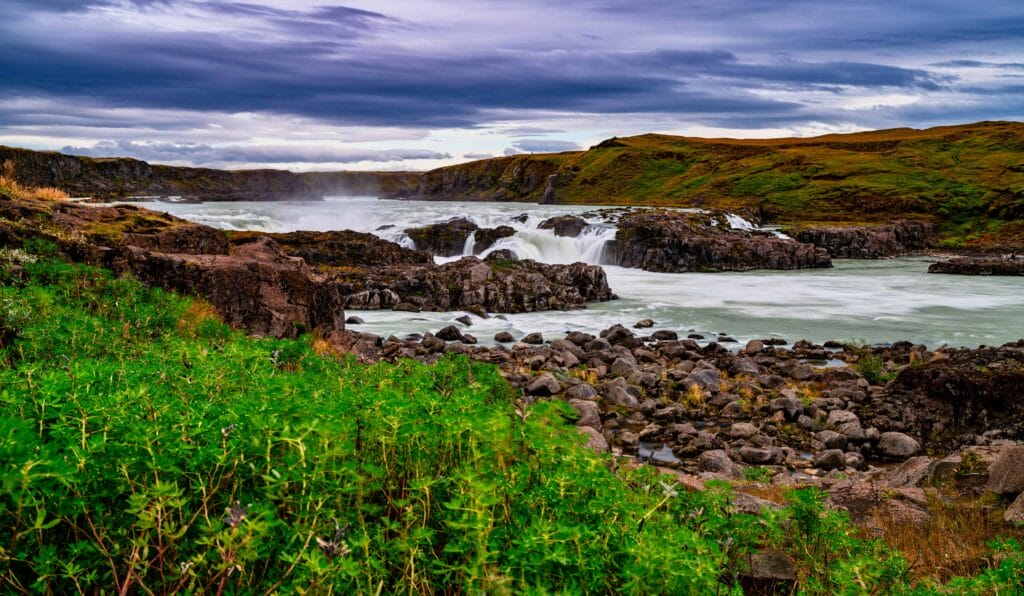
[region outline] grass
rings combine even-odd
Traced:
[[[0,168],[0,197],[5,197],[11,199],[31,199],[47,201],[55,201],[67,199],[69,195],[61,189],[49,187],[30,187],[19,184],[15,177],[15,166],[13,161],[5,160]]]
[[[1019,221],[1024,215],[1024,170],[1019,165],[1024,149],[1024,124],[1013,122],[985,122],[923,130],[899,129],[806,138],[756,140],[691,138],[652,134],[616,139],[581,152],[496,159],[452,166],[437,173],[471,182],[475,193],[494,196],[500,188],[512,192],[516,200],[536,200],[543,192],[546,176],[517,177],[518,185],[510,183],[510,174],[541,169],[547,174],[564,171],[572,181],[557,190],[558,202],[576,204],[641,205],[720,208],[754,214],[772,222],[795,228],[813,223],[880,224],[900,218],[923,219],[939,223],[944,247],[969,247],[1024,243],[1024,233],[1018,228],[990,223]]]
[[[63,263],[49,245],[36,243],[21,251],[5,250],[0,265],[0,582],[3,591],[50,593],[466,593],[736,593],[740,561],[761,547],[783,548],[798,565],[803,593],[890,592],[911,589],[905,560],[881,541],[862,538],[844,515],[826,509],[815,491],[791,491],[787,508],[758,517],[732,512],[725,486],[685,493],[649,465],[636,470],[585,448],[571,424],[572,410],[560,402],[518,403],[496,367],[448,357],[431,367],[412,361],[368,366],[337,356],[326,342],[314,337],[283,341],[250,338],[225,326],[207,303],[185,299],[97,269]],[[1019,550],[985,573],[986,588],[1024,589]]]

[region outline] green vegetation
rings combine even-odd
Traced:
[[[449,357],[430,367],[412,361],[366,366],[333,357],[327,343],[312,337],[286,341],[249,338],[221,323],[208,305],[145,287],[94,268],[65,264],[44,244],[0,253],[0,583],[4,592],[236,593],[591,592],[736,594],[744,560],[759,547],[781,548],[794,559],[806,593],[878,593],[907,591],[907,563],[878,541],[859,539],[844,515],[826,509],[815,491],[793,491],[789,507],[757,517],[733,512],[725,485],[688,493],[648,466],[636,470],[587,449],[566,420],[572,413],[562,402],[517,403],[495,367]],[[1012,545],[999,567],[956,585],[957,593],[1018,592],[1024,588],[1020,546]]]
[[[1006,243],[1024,244],[1024,225],[1006,225],[1024,217],[1024,123],[984,122],[924,130],[900,129],[805,138],[755,140],[690,138],[653,134],[608,140],[584,152],[517,156],[515,173],[544,168],[544,173],[565,173],[565,183],[556,190],[557,202],[577,204],[692,206],[748,211],[789,227],[823,223],[882,224],[902,217],[937,221],[946,247],[986,245]],[[498,188],[516,190],[516,200],[536,200],[543,193],[545,176],[519,177],[521,187],[510,186],[508,168],[500,178],[483,175],[498,158],[445,168],[446,176],[473,182],[476,194],[495,197]]]

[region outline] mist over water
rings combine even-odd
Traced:
[[[586,310],[501,315],[484,320],[475,317],[469,332],[488,343],[497,331],[511,331],[515,336],[538,330],[551,339],[575,329],[594,333],[617,322],[628,326],[645,317],[656,321],[655,329],[672,329],[682,334],[699,333],[712,340],[721,332],[743,342],[752,338],[781,337],[790,341],[861,340],[877,343],[905,340],[930,345],[996,345],[1024,337],[1024,277],[975,277],[926,274],[929,259],[914,258],[871,261],[837,260],[833,269],[819,270],[668,274],[605,265],[610,285],[621,299],[592,305]],[[386,201],[370,198],[333,198],[321,202],[299,203],[260,202],[256,203],[145,204],[149,208],[166,210],[177,216],[224,229],[274,231],[350,229],[369,232],[412,248],[413,244],[402,230],[465,216],[484,229],[507,224],[518,231],[514,236],[500,240],[490,250],[509,249],[521,257],[549,263],[584,262],[603,265],[605,242],[613,238],[616,229],[602,219],[596,207],[494,203]],[[351,311],[367,321],[357,329],[382,335],[433,332],[463,313],[410,313],[386,311]],[[591,224],[579,238],[560,238],[537,227],[546,218],[566,214],[579,215]],[[729,225],[743,229],[750,224],[731,216]],[[469,239],[463,252],[470,255],[476,238]]]

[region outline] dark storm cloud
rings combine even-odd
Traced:
[[[548,153],[579,150],[580,146],[576,143],[567,141],[558,140],[527,139],[514,143],[513,147],[523,152],[529,152]]]
[[[351,0],[351,7],[322,0],[324,6],[292,0],[205,1],[187,0],[0,0],[0,131],[45,136],[45,130],[93,129],[91,140],[122,137],[94,129],[178,129],[183,133],[149,136],[183,142],[162,147],[147,143],[130,149],[166,159],[210,160],[230,152],[230,139],[205,146],[212,137],[193,134],[206,114],[269,114],[318,124],[409,130],[408,138],[438,129],[495,132],[509,151],[558,150],[583,138],[580,130],[608,129],[627,119],[739,128],[784,127],[805,124],[871,126],[897,117],[918,118],[900,124],[926,124],[945,93],[959,96],[949,113],[970,120],[1022,114],[1004,80],[1023,70],[1020,41],[1024,36],[1024,4],[996,1],[980,6],[947,0],[837,2],[813,0],[660,0],[540,1],[449,0],[443,3]],[[231,159],[286,157],[233,154]],[[82,150],[118,149],[102,143]],[[905,107],[906,97],[921,104]],[[887,105],[885,97],[903,98]]]
[[[412,149],[366,150],[336,149],[316,147],[274,146],[248,145],[244,146],[214,146],[196,143],[139,143],[127,141],[104,141],[88,147],[65,146],[61,151],[68,154],[95,157],[128,156],[153,162],[182,161],[203,165],[225,163],[346,163],[373,162],[377,163],[427,159],[451,159],[451,154],[432,151]]]
[[[61,44],[23,31],[14,17],[0,27],[0,89],[9,96],[83,96],[103,99],[112,105],[211,111],[259,111],[300,115],[344,123],[420,127],[460,127],[486,123],[488,110],[544,110],[597,113],[670,113],[698,115],[734,112],[770,114],[794,113],[799,106],[750,94],[745,88],[777,84],[793,87],[837,85],[937,88],[941,80],[922,70],[859,62],[743,61],[730,51],[581,49],[552,52],[503,51],[499,48],[481,48],[463,55],[401,53],[390,46],[366,42],[365,38],[410,26],[389,15],[340,6],[298,11],[247,3],[211,2],[201,6],[217,19],[247,18],[276,33],[270,36],[221,35],[175,30],[108,36],[85,30],[89,44]],[[24,14],[69,9],[75,3],[50,1],[41,5],[16,4]],[[710,89],[690,86],[694,80],[719,81]],[[111,4],[116,0],[93,0],[92,6]],[[195,9],[198,3],[180,2],[182,9]]]

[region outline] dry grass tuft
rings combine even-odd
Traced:
[[[948,489],[939,488],[927,490],[929,519],[923,524],[896,521],[880,512],[867,516],[860,524],[865,537],[879,537],[891,547],[901,551],[911,566],[911,573],[915,581],[933,580],[944,581],[957,576],[973,576],[993,565],[987,543],[1000,536],[1014,535],[1019,539],[1024,532],[1008,525],[1002,519],[1003,507],[999,505],[997,498],[989,494],[978,497],[963,497]]]
[[[6,195],[18,199],[31,199],[47,201],[55,201],[67,199],[69,195],[61,189],[50,187],[25,187],[18,183],[15,177],[15,164],[10,160],[6,160],[0,168],[0,195]]]

